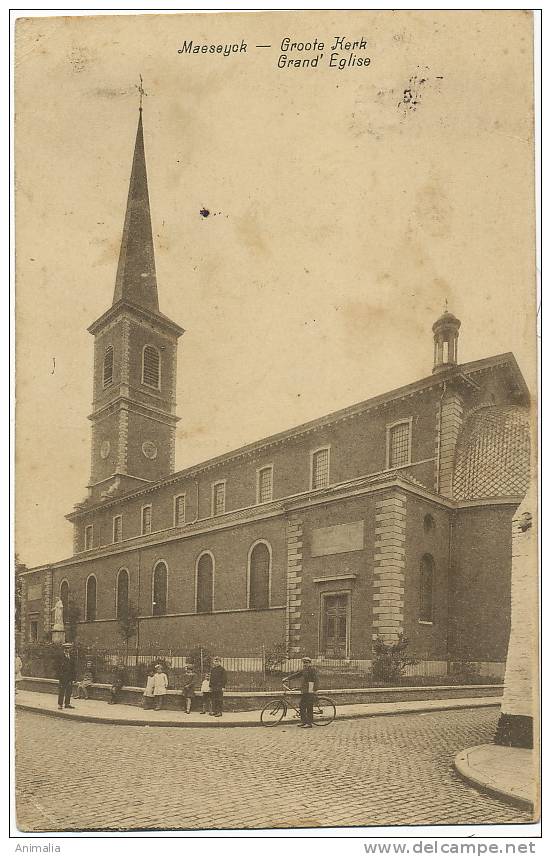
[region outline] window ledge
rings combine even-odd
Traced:
[[[343,580],[354,580],[357,578],[357,574],[353,573],[348,574],[320,577],[311,579],[315,583],[333,582]]]
[[[421,620],[419,618],[418,623],[418,624],[431,626],[435,623],[433,621]]]

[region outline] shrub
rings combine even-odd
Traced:
[[[477,664],[470,662],[465,659],[461,659],[450,663],[450,671],[452,675],[461,677],[466,680],[471,680],[479,675],[479,668]]]
[[[281,672],[287,656],[286,651],[286,647],[284,643],[280,643],[273,646],[273,648],[266,650],[264,654],[264,665],[266,673],[272,673]]]
[[[406,667],[417,663],[417,660],[407,653],[408,643],[407,638],[400,634],[398,640],[394,643],[388,643],[380,637],[377,638],[373,647],[375,657],[373,662],[372,671],[372,676],[373,680],[388,683],[393,683],[398,682],[403,675]]]

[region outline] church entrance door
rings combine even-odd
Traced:
[[[324,656],[328,658],[342,659],[347,657],[349,644],[349,628],[350,598],[349,593],[323,593],[322,598],[322,621],[321,626],[322,632],[321,649]]]

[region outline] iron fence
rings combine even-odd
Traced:
[[[144,687],[148,669],[156,663],[162,663],[168,675],[170,688],[183,687],[183,676],[186,666],[191,666],[198,687],[202,677],[210,668],[214,652],[218,655],[228,675],[228,689],[236,691],[280,690],[283,677],[302,668],[301,657],[286,657],[283,647],[270,647],[262,644],[241,655],[229,655],[207,646],[197,646],[193,648],[146,646],[137,648],[85,646],[77,643],[74,648],[77,673],[80,678],[88,668],[96,682],[110,683],[117,669],[123,673],[125,686]],[[318,673],[320,686],[329,689],[416,684],[464,684],[498,682],[503,679],[504,663],[491,661],[469,662],[465,660],[435,659],[433,654],[408,652],[407,663],[397,663],[391,659],[363,658],[342,658],[313,657],[313,664]],[[59,647],[49,644],[27,644],[22,649],[24,675],[55,677],[57,672],[56,659],[59,655]]]

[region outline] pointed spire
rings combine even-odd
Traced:
[[[143,133],[141,98],[144,89],[140,83],[140,101],[139,116],[127,204],[114,294],[113,305],[122,299],[153,312],[159,312],[154,252],[148,190]]]

